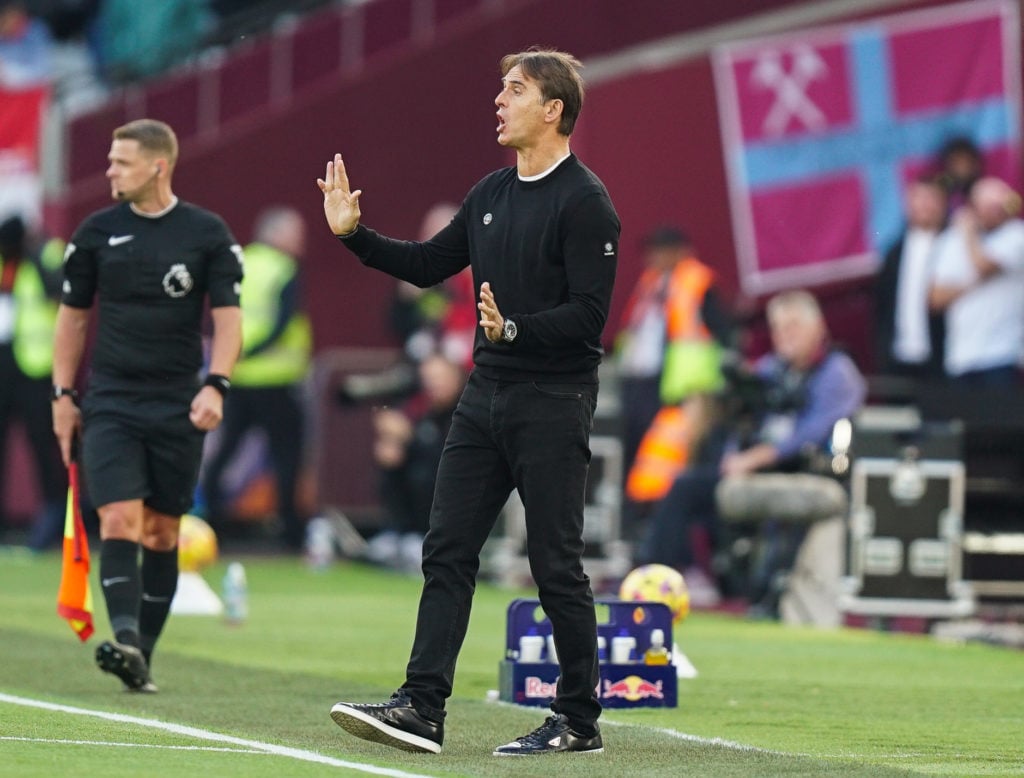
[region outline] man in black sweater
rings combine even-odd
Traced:
[[[600,751],[596,621],[590,584],[582,568],[584,491],[590,457],[589,440],[597,394],[597,370],[602,354],[600,340],[613,288],[620,224],[604,184],[569,151],[569,139],[582,104],[583,88],[577,59],[556,50],[529,50],[501,59],[502,86],[497,98],[497,141],[516,151],[517,165],[488,175],[472,188],[450,223],[425,243],[387,239],[360,224],[359,190],[351,191],[343,160],[337,153],[319,183],[330,230],[366,265],[426,288],[470,266],[479,295],[480,324],[474,345],[474,369],[457,408],[440,462],[423,558],[424,580],[413,647],[404,685],[382,704],[337,703],[331,717],[355,736],[412,751],[439,753],[443,740],[444,705],[451,692],[456,659],[466,633],[481,549],[513,487],[525,504],[529,557],[541,604],[552,625],[561,674],[551,716],[536,731],[494,750],[495,756]]]

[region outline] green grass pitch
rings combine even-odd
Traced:
[[[480,584],[447,718],[445,750],[439,755],[413,755],[356,740],[333,724],[327,712],[338,699],[376,701],[386,698],[400,682],[411,642],[419,582],[347,562],[316,573],[296,559],[244,559],[249,578],[251,618],[234,628],[214,617],[172,616],[152,668],[162,693],[152,696],[129,695],[93,666],[92,650],[109,633],[94,573],[97,635],[83,646],[54,611],[60,561],[58,555],[29,556],[0,552],[0,774],[7,776],[303,776],[372,774],[398,776],[757,776],[1024,775],[1024,652],[987,646],[942,644],[929,638],[848,630],[816,631],[696,612],[676,632],[677,642],[699,670],[698,678],[680,681],[678,709],[609,710],[603,718],[604,754],[495,759],[490,749],[538,726],[546,711],[486,701],[488,690],[497,688],[497,666],[503,652],[505,608],[513,597],[534,595]],[[216,589],[227,559],[204,573]]]

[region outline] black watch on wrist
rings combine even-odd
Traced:
[[[78,392],[73,388],[58,386],[54,384],[51,388],[51,401],[55,401],[64,396],[70,396],[74,400],[78,400]]]
[[[209,373],[206,377],[203,383],[204,386],[210,386],[220,393],[222,397],[226,396],[231,387],[231,383],[227,376],[219,374]]]
[[[517,324],[509,318],[504,319],[501,339],[505,342],[510,343],[514,342],[518,334]]]

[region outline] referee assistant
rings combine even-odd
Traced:
[[[239,290],[242,277],[242,252],[221,217],[175,197],[170,184],[179,149],[173,129],[161,122],[143,118],[115,129],[106,174],[117,204],[88,216],[74,233],[66,250],[63,295],[56,324],[52,403],[54,427],[65,463],[70,461],[74,436],[81,430],[83,467],[91,500],[98,508],[101,535],[100,580],[115,640],[100,644],[95,655],[99,668],[120,678],[129,690],[156,692],[148,669],[153,649],[167,618],[177,583],[177,544],[180,517],[192,504],[205,433],[219,425],[229,381],[241,345]],[[98,300],[99,320],[92,356],[89,388],[80,414],[74,384],[84,349],[93,300]],[[203,382],[198,375],[203,363],[201,328],[205,299],[209,299],[214,329],[208,372]]]
[[[488,175],[473,187],[450,223],[426,242],[403,242],[384,237],[360,224],[359,190],[352,192],[340,154],[327,164],[325,178],[319,181],[329,227],[363,263],[421,287],[430,287],[470,265],[479,295],[480,325],[474,347],[475,366],[455,413],[439,466],[423,558],[424,580],[413,647],[403,686],[382,704],[336,703],[331,712],[336,723],[357,736],[407,750],[437,753],[442,749],[445,700],[451,695],[456,660],[466,633],[481,549],[513,487],[525,504],[528,555],[542,606],[552,625],[561,673],[551,715],[536,731],[493,750],[496,756],[600,751],[596,620],[590,583],[582,568],[584,492],[590,458],[589,439],[598,389],[597,370],[602,354],[600,339],[613,289],[620,224],[604,184],[570,152],[569,139],[584,98],[578,60],[554,50],[532,50],[503,57],[501,90],[496,98],[498,144],[516,150],[516,165]]]

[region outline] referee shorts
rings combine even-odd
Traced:
[[[180,516],[192,507],[200,466],[205,433],[194,426],[189,419],[190,405],[199,387],[192,386],[137,389],[102,386],[90,387],[83,404],[82,463],[90,500],[94,506],[101,507],[113,502],[140,499],[151,509],[172,516]]]

